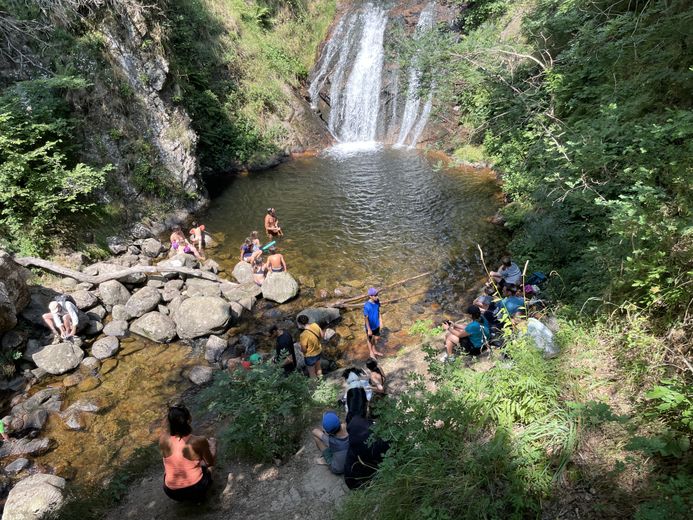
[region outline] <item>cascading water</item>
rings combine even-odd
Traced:
[[[424,51],[417,51],[407,69],[400,70],[395,60],[387,64],[384,44],[392,19],[387,9],[373,3],[366,3],[345,14],[336,25],[330,38],[322,51],[318,66],[313,73],[309,91],[312,109],[321,112],[331,133],[341,143],[373,142],[378,141],[404,145],[415,146],[425,127],[433,105],[433,85],[422,85],[419,53]],[[413,36],[415,40],[434,27],[437,6],[432,1],[421,11]],[[429,87],[426,99],[420,98],[422,87]],[[398,92],[406,84],[406,92]],[[406,78],[406,83],[399,79]]]
[[[421,81],[422,71],[419,66],[421,50],[419,48],[413,58],[409,72],[406,101],[396,145],[404,145],[411,133],[410,146],[415,146],[418,139],[428,119],[432,104],[432,89],[429,93],[428,100],[424,103],[421,111],[419,110],[422,103],[420,96]],[[433,28],[434,18],[434,9],[435,5],[431,2],[421,13],[416,28],[414,38],[419,40],[422,35]]]

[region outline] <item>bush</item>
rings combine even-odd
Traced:
[[[296,451],[307,428],[312,404],[309,380],[296,372],[286,377],[282,368],[269,363],[256,366],[249,370],[238,370],[232,374],[224,372],[217,375],[212,386],[201,393],[200,398],[202,406],[219,415],[219,421],[229,423],[221,429],[221,448],[228,457],[236,456],[263,462],[284,458]]]

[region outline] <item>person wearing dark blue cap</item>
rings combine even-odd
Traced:
[[[322,429],[314,428],[312,431],[312,435],[317,447],[333,473],[339,475],[344,473],[344,469],[346,457],[349,447],[349,437],[346,428],[346,424],[341,421],[336,413],[332,411],[328,411],[323,414]]]
[[[382,321],[380,307],[380,302],[378,298],[378,290],[372,286],[368,291],[368,300],[364,305],[363,311],[365,322],[365,326],[370,357],[383,356],[384,354],[376,349],[376,345],[380,335]]]

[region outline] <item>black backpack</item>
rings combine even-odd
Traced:
[[[77,304],[73,297],[69,294],[61,294],[55,298],[55,301],[59,303],[64,309],[67,302],[71,303],[77,307]]]

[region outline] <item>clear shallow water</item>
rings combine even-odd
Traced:
[[[305,304],[314,302],[322,288],[333,295],[335,288],[350,286],[358,292],[370,285],[381,286],[430,270],[436,274],[423,282],[427,291],[424,300],[445,311],[456,312],[461,308],[460,297],[464,290],[479,280],[483,270],[476,244],[481,244],[487,257],[494,264],[506,244],[503,233],[487,221],[498,209],[498,188],[492,173],[435,167],[421,152],[378,147],[366,142],[361,147],[354,143],[337,147],[319,156],[292,160],[272,170],[249,174],[235,179],[215,197],[204,220],[207,228],[222,244],[210,253],[230,271],[238,259],[240,243],[253,230],[258,230],[264,242],[263,219],[267,207],[274,206],[285,235],[278,240],[278,247],[285,256],[289,269],[302,283],[301,299]],[[405,301],[400,307],[410,307],[416,301]],[[391,297],[407,293],[401,291]]]

